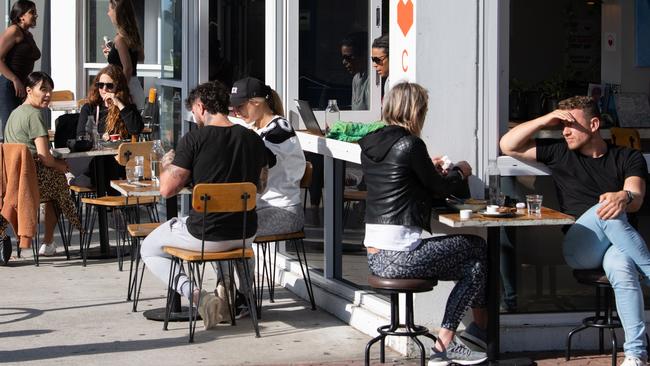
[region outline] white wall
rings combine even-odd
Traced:
[[[603,36],[607,33],[615,33],[618,41],[616,51],[612,52],[606,50],[604,43],[602,49],[602,61],[601,76],[603,82],[621,84],[621,92],[639,92],[650,93],[650,68],[646,67],[644,68],[635,66],[635,28],[634,1],[624,0],[618,0],[604,3],[603,6],[602,25]],[[606,42],[605,37],[603,37],[603,42]]]
[[[82,66],[77,64],[77,53],[82,51],[77,49],[77,40],[81,38],[81,34],[77,34],[76,2],[68,0],[52,0],[51,13],[51,75],[55,84],[55,90],[70,90],[75,92],[75,98],[80,99],[76,92],[77,84],[77,68]]]

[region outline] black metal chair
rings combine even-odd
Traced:
[[[261,311],[262,297],[266,280],[269,287],[269,298],[270,302],[274,303],[275,271],[275,266],[277,254],[278,242],[285,241],[288,245],[293,244],[294,246],[309,298],[312,310],[316,310],[312,284],[307,259],[304,243],[305,234],[303,229],[297,232],[255,237],[254,243],[258,245],[257,258],[256,264],[257,268],[257,274],[260,280],[255,282],[256,286],[256,295],[257,299],[256,308],[258,316],[261,318]],[[312,164],[307,161],[305,166],[305,170],[300,182],[300,188],[308,190],[311,185],[313,168]],[[275,243],[273,252],[271,249],[270,243]],[[263,259],[260,261],[260,254]]]
[[[385,363],[385,338],[388,336],[400,336],[412,338],[420,350],[420,362],[421,366],[425,365],[426,354],[424,346],[417,336],[424,336],[433,340],[435,345],[436,339],[429,331],[426,327],[414,324],[413,297],[413,293],[427,292],[432,290],[437,284],[437,279],[391,279],[368,275],[368,282],[371,287],[381,292],[386,292],[390,294],[391,302],[391,323],[387,325],[381,326],[376,331],[380,334],[368,342],[365,349],[365,365],[370,366],[370,350],[372,345],[378,341],[380,342],[380,362]],[[401,324],[399,318],[399,294],[404,292],[406,299],[405,323]]]
[[[604,331],[609,330],[611,339],[612,355],[611,360],[612,366],[616,366],[617,350],[617,340],[615,330],[622,327],[619,317],[615,312],[614,292],[610,283],[603,269],[587,269],[585,270],[574,270],[573,275],[577,282],[583,284],[591,286],[595,286],[596,294],[596,304],[594,316],[590,316],[583,319],[580,325],[571,330],[567,335],[566,348],[566,360],[569,361],[571,356],[571,340],[574,334],[589,328],[594,328],[598,329],[599,335],[599,353],[604,355]],[[650,346],[650,340],[646,334],[646,344]]]

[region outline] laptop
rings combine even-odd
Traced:
[[[299,113],[308,131],[313,134],[319,136],[325,136],[325,135],[318,122],[311,107],[310,106],[308,101],[294,99]]]

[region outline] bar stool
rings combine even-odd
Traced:
[[[390,294],[391,304],[391,323],[377,328],[379,335],[368,342],[365,349],[365,365],[370,366],[370,350],[372,345],[380,340],[380,362],[385,363],[385,338],[388,336],[396,336],[409,337],[416,343],[420,350],[420,365],[424,366],[426,353],[423,345],[417,336],[424,336],[431,339],[435,345],[436,339],[429,331],[426,327],[414,324],[413,299],[413,293],[427,292],[432,290],[437,284],[437,279],[392,279],[369,275],[368,280],[369,285],[380,292],[386,292]],[[405,324],[401,324],[399,320],[399,293],[404,293],[406,297],[406,303]]]
[[[569,361],[571,356],[571,339],[574,334],[579,332],[588,328],[594,328],[598,329],[599,335],[599,353],[604,355],[604,332],[607,328],[610,334],[612,347],[612,353],[611,362],[612,366],[616,366],[617,350],[617,342],[615,330],[623,327],[618,316],[614,314],[615,310],[614,295],[612,287],[603,269],[585,269],[583,270],[573,270],[573,276],[579,283],[596,287],[596,308],[594,316],[590,316],[583,319],[581,324],[570,331],[567,336],[566,347],[566,360]],[[647,345],[650,345],[650,340],[647,334],[645,334]]]

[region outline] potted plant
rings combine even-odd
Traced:
[[[550,112],[558,108],[559,101],[565,97],[567,93],[567,80],[560,75],[554,77],[549,79],[542,82],[540,86],[540,90],[542,95],[542,110],[546,113]]]
[[[509,116],[511,120],[525,120],[527,117],[527,112],[525,94],[526,89],[523,83],[514,77],[509,83]]]

